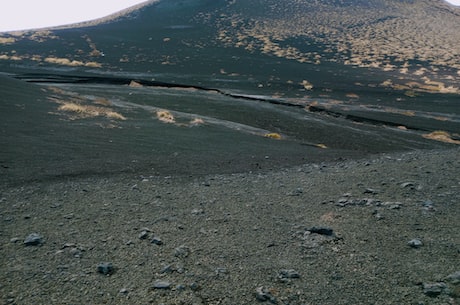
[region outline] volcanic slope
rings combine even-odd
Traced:
[[[78,70],[96,69],[113,73],[133,72],[154,74],[166,81],[171,80],[259,90],[263,84],[266,92],[284,94],[311,87],[304,81],[311,83],[313,87],[332,87],[339,79],[334,74],[352,73],[346,66],[369,68],[384,72],[378,76],[388,81],[384,85],[399,89],[457,93],[460,77],[460,34],[457,30],[460,18],[460,10],[441,1],[391,1],[387,0],[357,1],[256,0],[248,1],[171,0],[155,2],[116,20],[99,25],[73,29],[4,33],[0,37],[2,48],[0,58],[4,71],[12,63],[36,67],[59,67],[70,66]],[[369,79],[365,71],[361,83]]]

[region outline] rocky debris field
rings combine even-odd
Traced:
[[[0,296],[2,304],[327,304],[458,304],[460,300],[460,275],[459,202],[460,196],[459,149],[385,155],[364,160],[333,163],[311,164],[279,171],[191,177],[123,176],[55,180],[18,186],[5,185],[0,188]]]

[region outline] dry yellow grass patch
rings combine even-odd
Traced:
[[[16,39],[12,37],[0,37],[0,44],[11,44],[16,42]]]
[[[84,65],[85,67],[98,68],[102,67],[102,64],[101,64],[97,62],[86,62]]]
[[[428,134],[423,134],[423,137],[429,139],[443,142],[455,144],[460,145],[460,141],[452,139],[451,135],[447,132],[443,131],[435,131]]]
[[[312,90],[313,88],[313,84],[312,84],[308,81],[307,80],[303,80],[301,84],[304,88],[306,90]]]
[[[84,105],[70,102],[66,102],[58,107],[58,110],[67,112],[71,112],[83,118],[88,117],[93,117],[104,116],[111,119],[126,120],[124,116],[114,111],[109,108],[100,107],[89,105]]]
[[[265,137],[277,140],[281,140],[282,138],[282,136],[278,133],[268,133],[263,136]]]
[[[359,95],[358,95],[354,93],[350,93],[346,94],[346,97],[354,99],[359,99]]]
[[[122,120],[126,120],[126,118],[122,115],[116,112],[112,111],[109,111],[105,113],[105,116],[111,119]]]
[[[72,66],[76,67],[77,66],[83,66],[97,68],[103,66],[99,63],[95,62],[85,62],[74,60],[70,60],[67,58],[48,57],[44,59],[45,62],[55,64],[63,65],[68,66]]]
[[[165,123],[174,123],[176,122],[174,117],[170,112],[165,110],[160,110],[162,111],[157,111],[156,114],[157,118],[161,121]]]
[[[204,124],[204,120],[200,118],[194,118],[194,119],[190,121],[190,125],[194,126],[195,125],[200,125]]]

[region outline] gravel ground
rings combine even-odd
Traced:
[[[459,234],[460,164],[460,149],[451,149],[376,156],[365,160],[330,163],[312,164],[265,173],[246,173],[191,177],[178,176],[162,177],[140,177],[133,175],[65,179],[11,186],[0,186],[0,299],[3,304],[335,304],[460,304],[460,238]]]

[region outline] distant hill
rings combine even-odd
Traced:
[[[3,33],[0,37],[0,69],[11,71],[11,67],[50,68],[71,68],[78,71],[125,73],[130,72],[154,74],[163,79],[181,82],[178,72],[188,82],[229,87],[225,82],[244,83],[241,87],[258,88],[283,84],[282,89],[278,87],[271,92],[283,91],[293,83],[301,86],[304,79],[315,70],[326,70],[348,67],[372,68],[392,78],[391,87],[408,86],[416,90],[458,92],[457,85],[460,81],[460,10],[441,1],[345,0],[330,1],[292,0],[281,1],[269,0],[169,0],[150,3],[110,22],[76,28],[31,32]],[[320,83],[331,74],[314,76]],[[306,79],[317,87],[314,80]],[[418,82],[407,85],[411,81]]]

